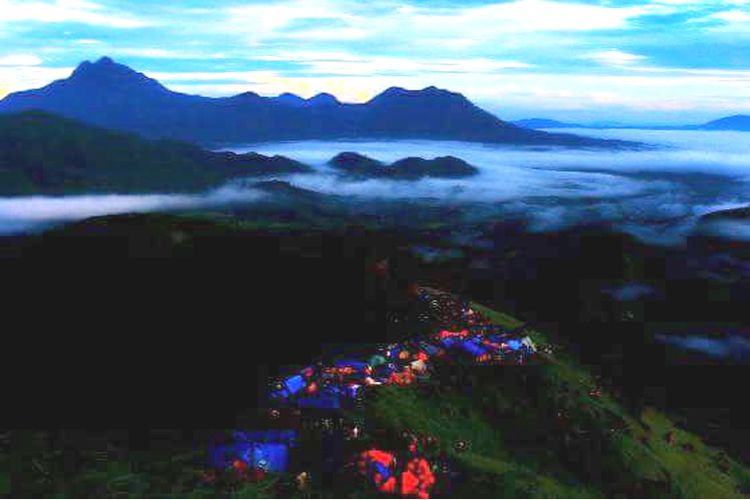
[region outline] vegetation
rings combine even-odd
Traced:
[[[343,175],[358,178],[386,178],[402,180],[414,180],[426,177],[445,178],[456,178],[467,177],[478,174],[479,170],[475,167],[460,159],[452,156],[445,156],[432,159],[425,159],[417,157],[410,157],[399,160],[389,165],[360,154],[352,152],[343,152],[331,159],[328,163]]]
[[[639,497],[742,498],[750,493],[750,473],[746,467],[679,426],[668,415],[647,405],[635,412],[619,394],[609,391],[603,379],[582,363],[573,350],[548,349],[555,332],[541,332],[510,315],[475,303],[474,308],[504,328],[524,328],[542,350],[536,361],[523,366],[479,367],[447,364],[439,366],[431,382],[415,387],[387,387],[372,392],[354,416],[365,420],[368,429],[378,429],[390,436],[399,436],[405,430],[434,437],[446,451],[448,461],[458,473],[449,492],[458,497]],[[22,480],[24,496],[170,497],[267,497],[297,495],[292,477],[268,477],[253,483],[206,482],[205,443],[192,447],[176,439],[168,450],[141,452],[117,448],[102,462],[95,451],[77,451],[73,462],[68,451],[51,441],[47,433],[27,433],[15,442],[25,453],[8,458],[6,445],[0,439],[0,488],[11,489],[10,464],[16,486]],[[230,248],[244,260],[250,254],[259,260],[256,270],[274,265],[270,257],[279,253],[277,242],[263,255],[261,241],[248,236],[261,227],[254,221],[243,222],[233,217],[182,217],[154,214],[97,218],[47,234],[39,244],[76,243],[75,255],[94,243],[74,236],[126,235],[128,249],[163,251],[165,255],[220,255],[225,261]],[[295,198],[309,196],[284,184],[270,184],[265,187]],[[284,289],[284,298],[300,316],[309,317],[300,302],[288,297],[294,290]],[[242,353],[242,401],[246,396],[248,353]],[[303,228],[293,220],[287,225],[262,226],[266,232]],[[360,481],[346,495],[374,496]],[[332,300],[324,309],[325,321],[339,302]],[[200,239],[216,242],[216,253],[202,246]],[[298,276],[288,283],[302,289],[305,280]],[[233,308],[212,296],[212,301],[221,303],[221,315]],[[312,490],[310,496],[334,496],[328,491]],[[291,260],[283,262],[285,271],[302,269],[290,266]],[[625,265],[637,273],[638,261]],[[307,248],[311,241],[304,240],[299,246]],[[207,407],[204,394],[198,405]],[[264,362],[272,355],[262,351]],[[348,287],[339,296],[351,293]],[[318,341],[308,338],[309,346]]]
[[[434,436],[447,447],[449,454],[463,470],[459,496],[528,497],[549,498],[635,496],[691,498],[743,498],[750,492],[750,471],[718,450],[705,445],[696,436],[679,428],[665,414],[648,407],[639,418],[629,414],[618,401],[599,386],[597,378],[581,367],[570,356],[541,354],[539,363],[524,367],[471,369],[458,373],[458,384],[446,384],[444,377],[429,391],[391,387],[377,392],[370,409],[379,426]],[[509,328],[520,324],[510,316],[478,307]],[[452,445],[460,440],[468,444],[466,451],[459,451]],[[538,332],[530,332],[535,341],[542,342],[546,337]]]
[[[447,452],[448,458],[460,475],[451,487],[450,494],[465,497],[510,497],[573,498],[637,496],[692,498],[740,498],[747,495],[750,484],[750,472],[718,450],[709,447],[656,410],[646,409],[640,419],[628,414],[616,400],[598,387],[596,378],[567,357],[542,353],[540,361],[524,367],[442,368],[437,377],[427,386],[387,387],[373,392],[364,410],[370,427],[397,434],[404,430],[435,438]],[[259,482],[231,484],[206,483],[200,449],[166,453],[133,454],[126,460],[110,460],[97,466],[89,455],[90,468],[61,482],[53,479],[62,459],[61,452],[38,451],[24,472],[37,478],[25,494],[62,496],[139,497],[147,496],[205,498],[230,495],[235,498],[261,498],[293,494],[282,485],[290,481],[271,475]],[[512,317],[477,306],[485,313],[509,326],[521,324]],[[532,332],[538,342],[546,337]],[[38,440],[32,447],[43,448]],[[454,446],[461,441],[466,447]],[[327,496],[324,491],[313,495]],[[369,495],[364,491],[353,494]]]
[[[252,153],[240,155],[226,152],[215,153],[184,143],[173,141],[149,141],[133,135],[100,129],[42,112],[27,112],[15,115],[0,115],[0,196],[34,194],[180,192],[195,191],[218,185],[229,178],[258,175],[306,172],[310,167],[280,156],[268,157]]]

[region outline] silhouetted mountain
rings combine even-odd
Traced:
[[[601,122],[581,124],[577,123],[562,122],[555,120],[543,118],[534,118],[517,120],[512,122],[514,125],[530,129],[580,128],[583,129],[631,129],[654,130],[683,130],[750,131],[750,115],[735,115],[722,118],[699,125],[651,125],[647,124],[635,125],[630,125],[614,122]]]
[[[739,220],[750,221],[750,205],[738,208],[714,211],[702,216],[700,220],[707,221],[722,221]]]
[[[41,193],[60,194],[79,192],[168,192],[197,190],[219,184],[229,178],[310,171],[310,167],[281,156],[268,157],[254,153],[241,154],[207,151],[190,144],[167,140],[151,141],[129,134],[99,129],[42,112],[27,112],[0,116],[0,196]]]
[[[272,99],[276,102],[287,105],[296,107],[305,105],[307,101],[301,97],[295,94],[291,93],[283,93],[278,96]]]
[[[602,121],[587,123],[579,123],[563,122],[555,120],[543,118],[531,118],[513,121],[512,123],[520,127],[532,129],[574,128],[600,130],[605,129],[621,129],[652,130],[693,130],[700,129],[702,126],[690,125],[680,125],[624,124],[619,122],[609,121]]]
[[[734,115],[709,122],[700,126],[701,129],[710,130],[722,130],[745,131],[750,131],[750,115]]]
[[[532,118],[528,119],[524,119],[513,121],[513,124],[520,127],[532,129],[542,129],[565,128],[586,128],[586,126],[578,124],[563,122],[551,119],[539,118]]]
[[[336,97],[328,93],[319,93],[306,101],[308,105],[315,106],[335,106],[341,104]]]
[[[172,92],[156,81],[108,58],[103,58],[93,63],[84,61],[68,79],[56,81],[42,88],[11,94],[0,102],[0,112],[15,112],[33,109],[51,112],[99,126],[138,133],[151,138],[169,138],[205,143],[229,143],[277,140],[356,138],[456,140],[537,145],[562,145],[582,147],[631,147],[632,143],[544,133],[520,128],[503,121],[472,104],[462,95],[431,87],[416,91],[392,87],[365,104],[343,104],[328,94],[320,94],[308,100],[289,94],[268,98],[249,92],[227,98],[211,98]]]
[[[420,178],[425,177],[448,178],[457,178],[475,175],[480,171],[476,168],[463,160],[452,156],[443,156],[432,159],[426,159],[418,157],[409,157],[395,162],[391,164],[390,168],[394,171],[394,175],[400,178]]]
[[[479,172],[477,168],[458,158],[450,156],[439,157],[429,160],[417,157],[404,158],[388,165],[364,155],[352,152],[344,152],[336,156],[329,161],[329,165],[335,168],[344,175],[359,178],[388,178],[402,180],[415,180],[427,177],[442,178],[457,178],[475,175]]]

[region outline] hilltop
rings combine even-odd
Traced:
[[[356,178],[383,178],[403,180],[415,180],[427,177],[438,178],[456,178],[469,177],[480,173],[477,168],[458,158],[451,156],[438,157],[433,159],[426,159],[418,157],[405,158],[388,165],[363,155],[353,152],[344,152],[337,155],[329,161],[329,164],[344,176]]]

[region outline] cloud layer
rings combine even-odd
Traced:
[[[560,149],[539,150],[436,141],[362,142],[316,142],[261,144],[234,147],[235,151],[256,151],[266,154],[282,154],[309,164],[316,169],[315,173],[280,177],[299,187],[349,198],[352,208],[379,211],[385,202],[428,200],[444,206],[464,207],[469,217],[519,218],[527,220],[538,230],[553,229],[588,222],[608,223],[648,240],[664,243],[677,243],[693,228],[698,217],[711,211],[750,204],[750,160],[745,153],[750,146],[750,134],[723,132],[694,132],[617,130],[594,132],[598,135],[655,143],[662,148],[646,151],[587,151]],[[37,197],[0,199],[0,227],[8,230],[111,213],[212,208],[257,202],[261,195],[241,182],[204,194],[180,195]],[[427,179],[411,182],[377,179],[358,181],[342,179],[325,162],[341,151],[356,151],[386,162],[410,156],[433,157],[447,155],[459,156],[480,169],[480,175],[465,179]],[[736,228],[731,228],[732,234],[740,235]]]

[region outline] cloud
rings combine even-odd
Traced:
[[[49,83],[54,80],[64,78],[70,75],[74,68],[70,67],[62,67],[28,66],[0,65],[0,97],[7,93],[17,91],[41,87]]]
[[[0,0],[0,25],[7,23],[53,23],[57,24],[76,23],[122,29],[140,28],[149,25],[149,21],[131,15],[109,10],[100,4],[84,0],[60,0],[48,1]]]
[[[617,7],[545,0],[518,0],[510,2],[497,3],[475,7],[467,7],[456,9],[447,9],[443,12],[423,8],[412,11],[413,20],[418,26],[430,25],[434,28],[438,29],[450,26],[459,27],[469,31],[478,29],[480,33],[490,29],[505,32],[581,31],[617,29],[626,27],[630,20],[648,13],[649,9],[643,6]]]
[[[315,74],[338,75],[365,75],[437,73],[490,73],[501,70],[510,69],[531,68],[532,64],[511,60],[499,60],[487,58],[475,58],[453,59],[446,58],[422,59],[404,57],[382,56],[358,56],[354,54],[338,52],[323,52],[302,51],[298,52],[284,52],[271,56],[259,56],[258,60],[295,62],[305,67],[302,72]]]
[[[598,51],[586,55],[583,59],[589,59],[607,66],[627,66],[647,58],[644,56],[625,52],[615,49],[610,49],[608,50]]]
[[[93,39],[78,39],[80,40],[75,40],[73,43],[80,45],[87,45],[85,46],[92,45],[101,45],[103,42],[99,40]]]
[[[731,23],[738,22],[746,22],[750,21],[750,14],[746,12],[738,10],[734,10],[730,11],[724,11],[713,14],[707,17],[712,19],[716,19],[724,21]]]
[[[127,56],[152,59],[168,59],[172,60],[189,59],[224,59],[228,57],[224,52],[211,51],[202,51],[175,49],[154,48],[150,47],[140,48],[135,47],[131,48],[125,47],[112,47],[106,49],[108,54],[114,56]]]
[[[1,57],[0,58],[0,66],[36,66],[42,64],[43,60],[38,57],[34,55],[24,54],[13,54]]]
[[[224,11],[223,29],[246,34],[249,42],[256,43],[271,38],[299,38],[317,40],[329,40],[359,38],[367,34],[351,24],[358,20],[357,14],[348,12],[346,6],[331,0],[292,0],[273,3],[262,3],[228,7]],[[328,25],[316,30],[315,21],[338,21],[337,25],[332,27]],[[294,29],[295,22],[305,27]]]

